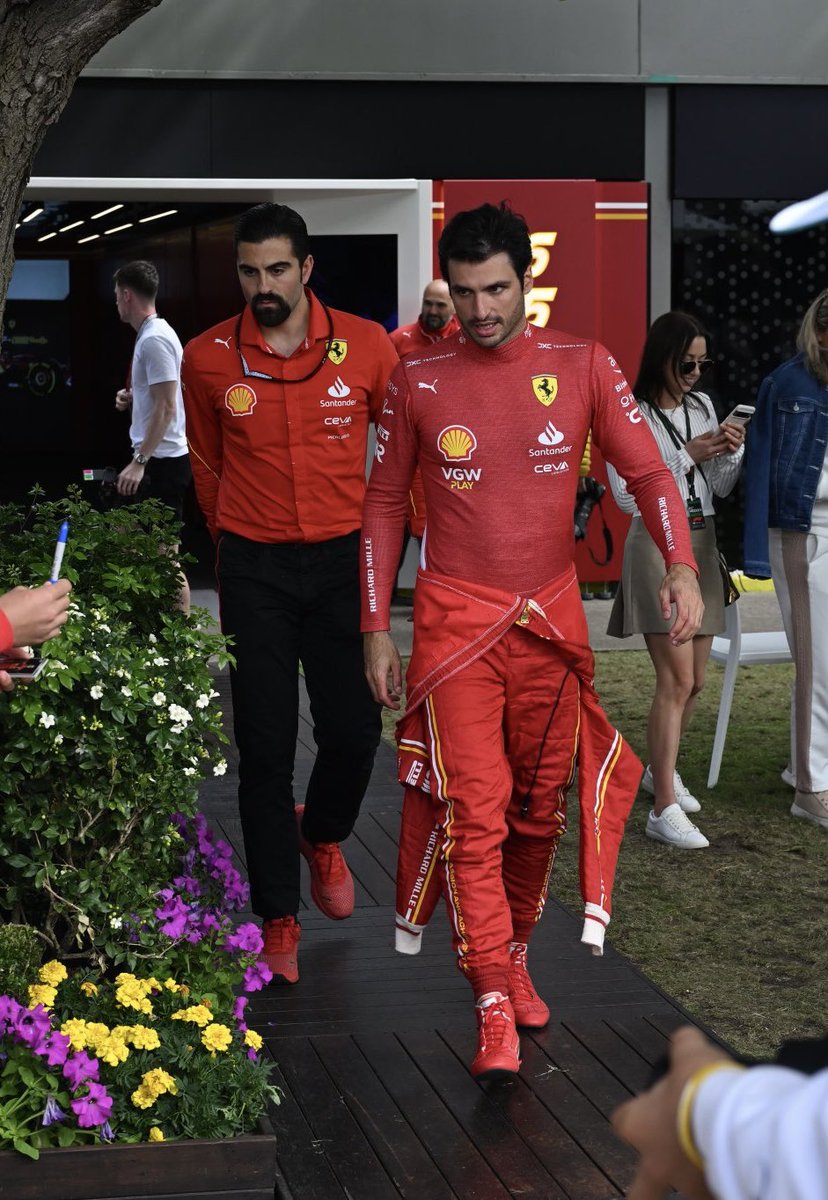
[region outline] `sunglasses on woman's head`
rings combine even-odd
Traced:
[[[689,360],[678,363],[678,372],[682,375],[688,375],[697,370],[702,374],[713,365],[713,360],[707,359],[701,360]]]

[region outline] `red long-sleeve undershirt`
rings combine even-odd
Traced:
[[[649,531],[669,565],[682,562],[696,569],[684,505],[620,369],[604,347],[591,341],[528,325],[520,335],[496,349],[481,348],[461,334],[399,364],[390,378],[378,430],[377,449],[363,510],[362,630],[389,629],[389,608],[413,473],[419,462],[428,516],[425,546],[426,566],[441,575],[530,595],[569,566],[574,554],[573,516],[579,465],[588,433],[627,482]]]

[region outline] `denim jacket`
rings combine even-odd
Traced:
[[[769,561],[768,528],[809,531],[817,487],[825,458],[828,439],[828,391],[807,368],[802,353],[782,364],[763,380],[759,390],[755,415],[748,431],[745,464],[744,570],[749,575],[769,577],[771,573]]]

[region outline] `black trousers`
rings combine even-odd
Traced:
[[[217,567],[223,632],[232,636],[236,666],[231,672],[234,730],[240,757],[239,805],[254,912],[264,920],[296,914],[299,906],[299,847],[294,810],[293,777],[298,721],[299,663],[303,665],[318,751],[306,792],[303,833],[310,842],[340,842],[350,835],[369,781],[381,729],[380,706],[373,701],[363,671],[362,637],[359,631],[359,531],[321,543],[262,544],[225,532],[220,537]]]

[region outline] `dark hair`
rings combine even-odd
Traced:
[[[684,359],[692,342],[699,337],[703,338],[709,343],[709,335],[699,321],[689,314],[678,311],[670,311],[658,317],[651,325],[643,347],[641,361],[633,389],[636,399],[655,406],[660,394],[668,382],[668,370],[678,377],[678,366]]]
[[[285,238],[290,241],[294,255],[300,264],[304,263],[310,253],[310,246],[306,222],[296,211],[284,205],[266,202],[250,208],[237,219],[234,232],[234,250],[238,251],[238,247],[241,242],[257,244],[273,238]]]
[[[442,277],[449,283],[448,265],[450,260],[469,263],[480,263],[503,251],[507,254],[518,277],[521,281],[532,260],[532,249],[528,227],[523,217],[513,212],[506,202],[502,201],[499,206],[484,204],[475,209],[460,212],[450,219],[439,239],[438,252]]]
[[[153,263],[143,260],[137,260],[119,267],[115,272],[113,278],[115,285],[121,288],[128,288],[147,300],[154,301],[157,295],[159,287],[159,277],[157,269]]]

